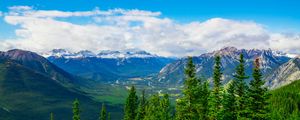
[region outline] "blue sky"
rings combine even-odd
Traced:
[[[214,18],[220,18],[228,20],[241,21],[249,21],[261,26],[268,32],[296,34],[300,33],[300,0],[291,0],[287,1],[283,0],[214,0],[74,0],[70,1],[54,0],[0,0],[0,11],[5,14],[10,12],[9,6],[28,6],[35,10],[42,10],[49,11],[53,10],[66,12],[87,11],[93,11],[96,7],[103,11],[106,11],[119,8],[126,10],[134,10],[132,9],[154,12],[159,12],[162,14],[156,17],[161,19],[166,18],[170,19],[177,24],[183,25],[195,22],[205,22]],[[19,37],[16,32],[20,27],[7,22],[5,19],[5,15],[3,15],[0,20],[0,40],[14,39]],[[89,17],[68,17],[66,18],[55,18],[55,20],[79,24],[85,24],[90,23]],[[295,48],[288,49],[284,47],[275,47],[275,49],[290,51],[295,51]],[[18,25],[23,25],[26,23],[21,23]],[[28,28],[20,28],[22,29],[28,29]],[[193,50],[186,50],[188,51],[194,51]],[[270,48],[274,48],[271,45]]]
[[[300,4],[299,0],[232,0],[87,0],[73,0],[68,2],[60,0],[0,0],[0,11],[8,11],[8,6],[15,6],[19,5],[26,6],[33,6],[37,9],[50,10],[75,11],[82,11],[94,9],[95,7],[99,7],[101,9],[111,9],[115,8],[132,9],[136,9],[154,11],[158,11],[162,12],[164,16],[176,19],[180,22],[185,22],[193,20],[205,20],[209,18],[219,17],[233,19],[248,20],[252,20],[266,25],[277,30],[281,28],[292,30],[300,30],[300,10],[299,8]]]

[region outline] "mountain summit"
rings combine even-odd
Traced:
[[[58,82],[64,84],[62,85],[70,84],[78,80],[74,77],[72,75],[58,67],[50,62],[45,58],[33,52],[23,50],[15,49],[14,50],[10,50],[6,52],[1,52],[0,55],[4,59],[12,60],[17,63],[23,66],[47,76]]]

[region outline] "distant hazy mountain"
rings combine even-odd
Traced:
[[[277,88],[290,83],[296,80],[300,79],[300,58],[294,58],[280,66],[271,74],[266,78],[267,82],[266,84],[272,88]]]
[[[290,60],[290,58],[287,54],[270,50],[265,50],[253,49],[249,50],[243,49],[239,49],[232,47],[228,47],[209,53],[203,54],[199,56],[193,58],[193,60],[196,65],[197,75],[204,78],[211,78],[213,71],[214,59],[215,55],[220,55],[222,58],[222,66],[224,75],[224,79],[223,83],[227,83],[231,78],[232,80],[235,68],[238,64],[239,55],[242,54],[244,55],[246,63],[246,71],[247,75],[251,76],[252,72],[253,64],[253,59],[257,58],[261,59],[262,72],[266,76],[270,74],[277,68],[283,64]],[[161,82],[166,83],[170,85],[182,85],[184,76],[184,67],[188,59],[184,58],[171,63],[166,66],[161,70],[157,79]],[[248,83],[250,80],[248,78]]]
[[[114,59],[121,58],[119,59],[130,58],[148,58],[155,57],[159,57],[161,56],[153,55],[145,51],[132,49],[121,51],[113,51],[107,50],[101,51],[97,54],[96,54],[92,52],[87,50],[83,50],[78,52],[71,52],[64,49],[54,49],[51,51],[46,53],[42,53],[42,56],[47,57],[56,57],[73,58],[85,58],[89,57],[104,58],[110,58]]]
[[[76,89],[76,84],[81,81],[68,73],[57,67],[51,63],[46,59],[32,52],[19,50],[12,50],[5,52],[0,52],[0,120],[48,120],[50,112],[53,112],[55,114],[55,118],[60,119],[71,119],[72,115],[72,103],[75,98],[77,98],[81,101],[82,117],[84,119],[97,119],[100,103],[95,102]],[[113,110],[114,108],[110,108]]]
[[[168,58],[150,54],[150,53],[143,51],[136,50],[116,51],[101,51],[100,53],[96,54],[92,52],[86,50],[73,53],[63,49],[54,49],[48,53],[44,53],[43,56],[47,57],[47,59],[64,70],[76,75],[86,78],[103,81],[120,80],[124,79],[133,78],[143,77],[155,74],[159,72],[161,68],[163,68],[167,64],[175,60],[172,58]]]

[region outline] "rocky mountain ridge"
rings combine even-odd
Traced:
[[[287,62],[291,59],[287,54],[275,51],[269,50],[271,49],[266,50],[252,49],[249,50],[245,49],[238,49],[234,47],[226,47],[209,53],[203,54],[199,56],[193,56],[193,60],[196,66],[197,71],[197,75],[203,78],[207,79],[211,79],[213,71],[214,59],[215,55],[220,55],[222,59],[221,60],[223,71],[224,78],[223,83],[225,84],[232,79],[234,74],[235,68],[238,64],[239,55],[243,53],[245,60],[246,74],[251,77],[253,65],[253,60],[257,58],[261,60],[262,71],[265,76],[266,77],[274,72],[278,67]],[[184,77],[184,72],[183,74],[184,67],[186,63],[187,58],[182,58],[171,63],[164,67],[160,72],[158,76],[158,81],[166,83],[170,85],[182,85]],[[251,78],[246,81],[249,82]]]

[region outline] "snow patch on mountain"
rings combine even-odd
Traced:
[[[295,58],[299,56],[298,54],[286,53],[285,53],[281,51],[272,51],[273,55],[278,56],[285,56],[291,58]]]
[[[73,58],[84,58],[89,57],[106,58],[113,58],[111,59],[120,58],[144,58],[155,57],[159,57],[159,56],[151,54],[145,51],[139,50],[129,49],[131,50],[117,51],[105,50],[101,51],[97,54],[96,54],[92,52],[87,50],[83,50],[78,52],[71,52],[64,49],[55,49],[51,51],[46,53],[42,53],[41,55],[47,58],[50,57],[56,57]]]

